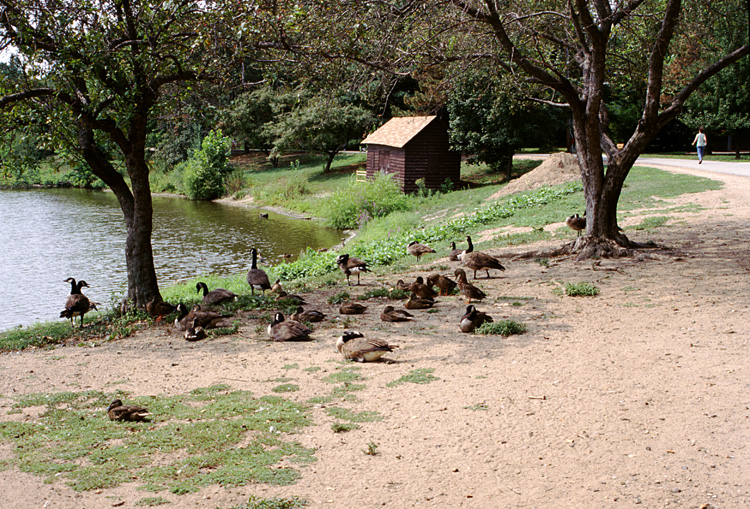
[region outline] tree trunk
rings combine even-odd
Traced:
[[[326,153],[327,155],[326,165],[325,166],[324,173],[326,173],[330,171],[332,164],[333,161],[338,151],[330,151]]]
[[[83,127],[79,134],[79,145],[82,154],[94,174],[105,182],[117,198],[124,216],[127,233],[126,242],[126,262],[128,277],[127,300],[137,307],[143,309],[150,300],[162,301],[154,267],[151,241],[152,227],[152,205],[147,166],[143,157],[139,158],[136,151],[131,151],[126,157],[126,165],[131,178],[132,192],[120,173],[112,166],[107,157],[95,144],[93,132]]]

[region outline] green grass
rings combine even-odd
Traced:
[[[705,161],[739,162],[745,162],[750,160],[750,154],[746,153],[740,153],[740,159],[738,160],[734,154],[709,154],[704,157]],[[697,160],[697,153],[689,153],[679,152],[677,153],[645,154],[643,154],[639,157],[646,158],[657,158],[680,159],[695,161]]]
[[[133,397],[121,392],[107,394],[96,391],[32,394],[17,399],[13,405],[14,410],[43,405],[46,409],[37,422],[0,422],[0,442],[12,444],[15,464],[21,471],[40,476],[47,482],[62,480],[77,491],[111,488],[127,482],[138,482],[147,491],[167,491],[177,495],[194,492],[205,486],[217,484],[225,487],[240,486],[255,482],[284,485],[295,482],[301,473],[292,466],[277,467],[282,458],[297,465],[314,461],[313,451],[289,440],[288,436],[311,424],[308,408],[276,396],[255,397],[244,391],[232,391],[229,387],[223,385],[198,389],[179,396]],[[125,423],[109,421],[104,413],[109,402],[118,397],[127,403],[147,406],[152,416],[152,423]]]
[[[381,421],[384,418],[377,413],[379,412],[371,411],[355,412],[349,409],[338,407],[329,407],[325,409],[327,414],[337,419],[356,423]]]
[[[426,384],[439,380],[441,379],[431,374],[434,372],[434,368],[418,368],[399,378],[386,384],[387,387],[394,387],[405,383]]]
[[[270,498],[262,498],[255,496],[250,496],[247,502],[233,508],[234,509],[296,509],[303,508],[309,504],[305,501],[296,497],[288,498],[280,498],[276,497]]]
[[[573,297],[578,296],[595,296],[599,294],[600,289],[591,283],[587,282],[579,282],[577,283],[566,283],[564,290],[565,295]]]
[[[660,216],[645,217],[641,223],[632,227],[635,230],[644,230],[651,231],[656,228],[664,226],[671,219],[668,217]]]
[[[516,334],[521,334],[527,331],[527,327],[525,324],[511,320],[503,320],[496,322],[486,322],[476,329],[474,333],[488,335],[497,335],[508,336]]]

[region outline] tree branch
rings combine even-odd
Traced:
[[[55,96],[57,92],[53,89],[49,88],[37,88],[5,96],[0,99],[0,108],[3,108],[11,104],[34,98],[48,96]]]

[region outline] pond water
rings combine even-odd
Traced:
[[[0,217],[2,221],[0,248],[0,331],[16,326],[57,319],[71,286],[63,280],[69,277],[85,281],[91,286],[84,291],[90,299],[109,306],[115,297],[121,298],[125,294],[127,277],[124,251],[126,232],[119,204],[112,193],[72,189],[0,190]],[[270,264],[278,263],[282,254],[289,253],[294,256],[307,247],[329,247],[342,241],[342,231],[321,227],[317,222],[294,219],[270,212],[268,220],[261,218],[258,209],[222,205],[210,202],[196,202],[174,197],[154,197],[154,230],[152,241],[157,275],[162,288],[176,282],[207,274],[228,275],[244,273],[251,267],[250,249],[254,246]]]

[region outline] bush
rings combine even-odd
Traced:
[[[511,320],[504,320],[497,322],[485,322],[474,331],[479,334],[509,336],[515,334],[521,334],[527,331],[527,327],[525,324]]]
[[[328,226],[339,229],[346,229],[361,228],[373,218],[386,216],[395,211],[409,210],[410,204],[409,198],[403,194],[389,175],[379,174],[373,182],[360,182],[352,181],[350,185],[336,192],[328,201],[325,207]]]
[[[229,150],[228,138],[224,137],[220,131],[211,131],[204,139],[200,150],[195,153],[190,159],[183,164],[183,175],[185,183],[185,190],[188,197],[194,200],[210,200],[222,196],[225,192],[225,179],[231,170],[228,160]]]

